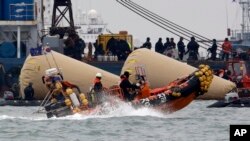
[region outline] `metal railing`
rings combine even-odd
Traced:
[[[250,40],[250,30],[244,30],[243,34],[242,31],[243,30],[234,30],[233,29],[232,34],[231,40]]]

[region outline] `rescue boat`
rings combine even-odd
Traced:
[[[246,107],[250,107],[250,97],[240,97],[240,95],[236,92],[231,92],[225,95],[225,99],[223,100],[219,100],[212,104],[207,107],[210,108],[216,108],[231,107],[239,107],[237,108]]]
[[[213,79],[213,72],[208,65],[200,65],[198,70],[187,76],[182,78],[179,78],[165,86],[157,88],[150,90],[150,96],[140,99],[135,99],[131,101],[126,101],[134,107],[136,108],[147,107],[155,109],[165,113],[169,113],[177,111],[185,107],[190,103],[197,97],[207,92],[210,85]],[[103,102],[108,101],[114,104],[113,99],[117,99],[123,100],[123,95],[121,90],[117,84],[100,92],[95,92],[91,91],[86,94],[79,92],[73,91],[70,87],[65,90],[65,100],[57,101],[55,99],[51,99],[49,103],[44,106],[44,109],[46,113],[48,118],[55,117],[61,117],[69,115],[72,115],[76,113],[80,113],[88,115],[97,112],[101,109]],[[141,92],[139,89],[137,94]],[[108,96],[110,98],[104,98]]]

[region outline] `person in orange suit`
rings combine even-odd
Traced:
[[[152,95],[150,93],[150,88],[148,83],[145,81],[144,77],[141,77],[141,80],[140,80],[138,84],[137,82],[137,86],[140,87],[140,92],[137,94],[136,99],[141,99],[146,98]]]
[[[223,52],[222,57],[223,62],[225,57],[226,61],[228,61],[229,57],[229,55],[232,51],[232,47],[231,42],[227,39],[229,38],[225,38],[224,43],[222,45],[222,54]]]

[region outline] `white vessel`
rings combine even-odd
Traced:
[[[77,28],[78,35],[86,42],[84,43],[90,43],[88,42],[94,43],[99,35],[104,33],[106,30],[107,23],[104,23],[102,18],[100,14],[94,9],[92,9],[88,11],[87,12],[76,7],[75,5],[78,5],[79,3],[78,4],[74,4],[74,1],[72,1],[73,12],[74,18],[74,24]],[[44,2],[44,6],[46,7],[44,14],[44,23],[46,31],[49,31],[49,27],[51,26],[52,13],[53,5],[53,1],[49,0],[45,0]],[[66,24],[67,22],[66,21],[62,21],[59,26],[67,26]]]
[[[98,35],[103,34],[106,30],[106,28],[107,24],[103,22],[102,18],[101,17],[97,12],[95,9],[92,9],[87,12],[89,13],[82,12],[84,11],[79,10],[76,18],[73,18],[78,20],[75,20],[75,25],[79,27],[79,29],[77,29],[77,31],[80,37],[87,43],[89,42],[94,43],[98,36]]]
[[[234,48],[240,48],[244,50],[249,50],[250,48],[250,0],[236,0],[233,2],[238,2],[240,4],[242,12],[242,16],[241,29],[237,29],[232,31],[231,40],[233,44]]]

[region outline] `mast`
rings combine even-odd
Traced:
[[[241,5],[242,9],[242,17],[241,32],[241,38],[242,40],[246,39],[246,36],[248,36],[244,33],[248,33],[250,32],[249,30],[250,20],[249,16],[250,4],[250,0],[239,0],[239,4]]]

